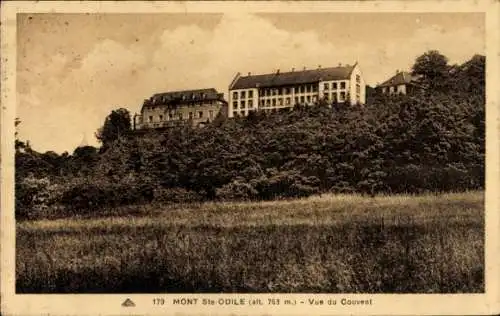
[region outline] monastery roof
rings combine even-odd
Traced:
[[[297,71],[285,72],[276,72],[271,74],[251,75],[238,77],[229,90],[237,89],[241,89],[261,87],[270,87],[291,85],[313,83],[321,81],[338,80],[345,80],[349,78],[355,66],[356,65],[346,65],[344,66]]]
[[[412,75],[408,72],[402,71],[403,72],[399,72],[395,75],[386,81],[379,85],[379,87],[393,86],[403,84],[407,84],[413,82],[417,79],[417,77]]]
[[[215,100],[224,101],[222,93],[218,93],[216,89],[212,88],[206,89],[200,89],[190,90],[174,91],[159,93],[153,95],[149,99],[145,100],[144,105],[167,104],[178,103],[186,103],[204,101],[210,101]]]

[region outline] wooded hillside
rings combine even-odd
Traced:
[[[39,153],[32,150],[24,142],[16,141],[16,212],[19,217],[28,217],[41,212],[88,211],[110,206],[148,202],[178,202],[212,200],[271,199],[304,196],[324,192],[359,192],[364,194],[457,191],[484,188],[485,118],[485,57],[477,55],[463,65],[448,65],[446,57],[431,51],[418,58],[412,71],[421,77],[422,90],[411,95],[383,96],[374,91],[365,107],[321,104],[311,107],[296,106],[294,110],[269,114],[258,112],[243,118],[228,119],[220,118],[205,128],[178,127],[161,132],[154,131],[138,134],[129,130],[131,126],[117,130],[105,125],[98,133],[103,145],[100,149],[88,146],[77,148],[73,154]],[[117,114],[130,115],[121,109],[111,114],[106,121],[109,126]],[[104,135],[105,131],[113,131],[112,136]]]

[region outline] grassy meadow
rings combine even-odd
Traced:
[[[16,288],[18,293],[78,293],[177,292],[215,292],[364,293],[457,293],[484,292],[484,191],[436,195],[363,197],[356,195],[325,195],[296,200],[261,202],[131,206],[109,211],[100,218],[67,218],[52,220],[22,221],[17,223]]]

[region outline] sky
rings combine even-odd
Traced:
[[[20,119],[19,138],[30,142],[32,148],[38,151],[72,152],[81,143],[98,146],[94,134],[111,111],[124,106],[133,114],[139,113],[143,101],[155,93],[186,89],[215,88],[226,96],[228,87],[237,72],[255,74],[306,68],[328,67],[358,62],[367,84],[373,86],[386,80],[398,70],[410,70],[416,57],[431,49],[438,50],[449,59],[450,64],[461,63],[471,58],[474,54],[485,54],[484,15],[480,13],[237,13],[223,14],[192,13],[148,14],[85,14],[40,13],[17,15],[17,115]]]

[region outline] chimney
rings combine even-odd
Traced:
[[[295,70],[295,68],[292,68],[291,71],[294,72]]]
[[[303,68],[304,72],[306,69],[305,65]]]
[[[279,74],[280,73],[280,69],[277,69],[276,72],[276,74]]]
[[[339,67],[343,66],[342,65],[339,61],[338,66]]]
[[[321,65],[318,65],[318,69],[321,69]]]
[[[251,76],[251,72],[248,72],[248,76]]]

